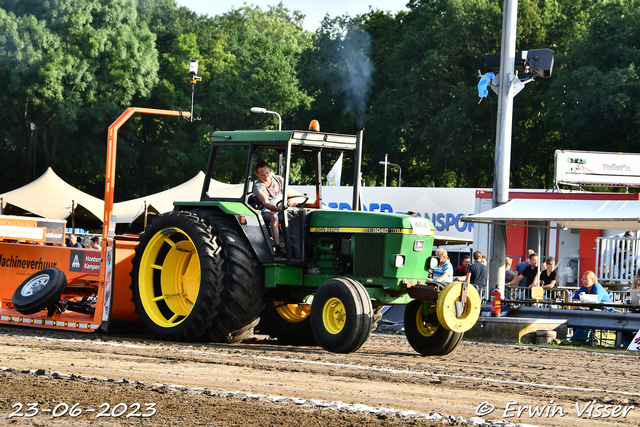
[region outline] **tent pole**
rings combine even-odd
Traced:
[[[144,205],[144,226],[145,230],[147,226],[147,216],[148,212],[147,207],[147,203],[145,200]]]
[[[72,213],[71,211],[72,217],[72,233],[76,234],[75,233],[75,202],[76,201],[72,200]]]

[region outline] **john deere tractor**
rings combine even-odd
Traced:
[[[205,182],[199,201],[174,202],[175,210],[159,216],[147,227],[135,251],[131,288],[136,309],[141,321],[153,337],[164,340],[234,342],[244,339],[256,330],[291,345],[318,345],[331,352],[347,353],[357,350],[366,342],[386,305],[405,304],[405,332],[410,345],[422,355],[445,355],[456,347],[465,331],[474,325],[480,312],[480,298],[475,288],[458,282],[447,285],[429,280],[429,269],[437,261],[431,257],[435,228],[429,219],[408,215],[360,211],[359,179],[354,179],[353,210],[327,209],[322,200],[322,157],[334,160],[340,152],[353,155],[354,177],[359,177],[362,131],[352,135],[300,130],[286,131],[255,131],[219,131],[211,135],[211,147]],[[261,161],[271,162],[275,172],[283,177],[283,219],[275,239],[261,213],[263,207],[253,195],[256,180],[255,165]],[[315,194],[300,194],[293,191],[291,184],[311,183],[315,185]],[[302,170],[314,170],[303,177]]]

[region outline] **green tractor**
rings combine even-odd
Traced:
[[[340,152],[353,153],[354,177],[359,177],[362,129],[355,136],[315,131],[221,131],[211,134],[211,151],[200,202],[174,202],[175,210],[159,216],[146,228],[134,253],[131,290],[140,321],[154,338],[175,341],[237,342],[258,331],[291,345],[319,345],[330,352],[347,353],[355,351],[366,342],[381,316],[381,309],[387,305],[405,305],[405,332],[410,345],[422,355],[445,355],[456,347],[465,331],[476,323],[480,309],[480,298],[475,288],[458,282],[447,285],[429,280],[429,270],[437,261],[431,257],[435,231],[430,219],[408,215],[360,211],[359,179],[354,179],[354,211],[329,209],[322,202],[322,157],[335,159]],[[260,181],[254,169],[259,161],[277,161],[277,174],[282,176],[282,200],[277,201],[283,215],[275,236],[262,214],[264,207],[254,195],[254,188]],[[293,194],[292,183],[315,183],[315,194]],[[300,164],[314,170],[316,176],[300,178]]]

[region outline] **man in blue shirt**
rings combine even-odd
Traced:
[[[70,247],[83,248],[82,244],[77,241],[77,237],[75,234],[71,233],[69,236],[69,243],[65,246]]]

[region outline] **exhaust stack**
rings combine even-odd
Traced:
[[[361,186],[361,171],[362,151],[363,133],[364,127],[359,126],[360,118],[358,115],[354,123],[354,127],[356,131],[356,149],[354,161],[354,184],[353,197],[352,210],[357,211],[362,211]]]

